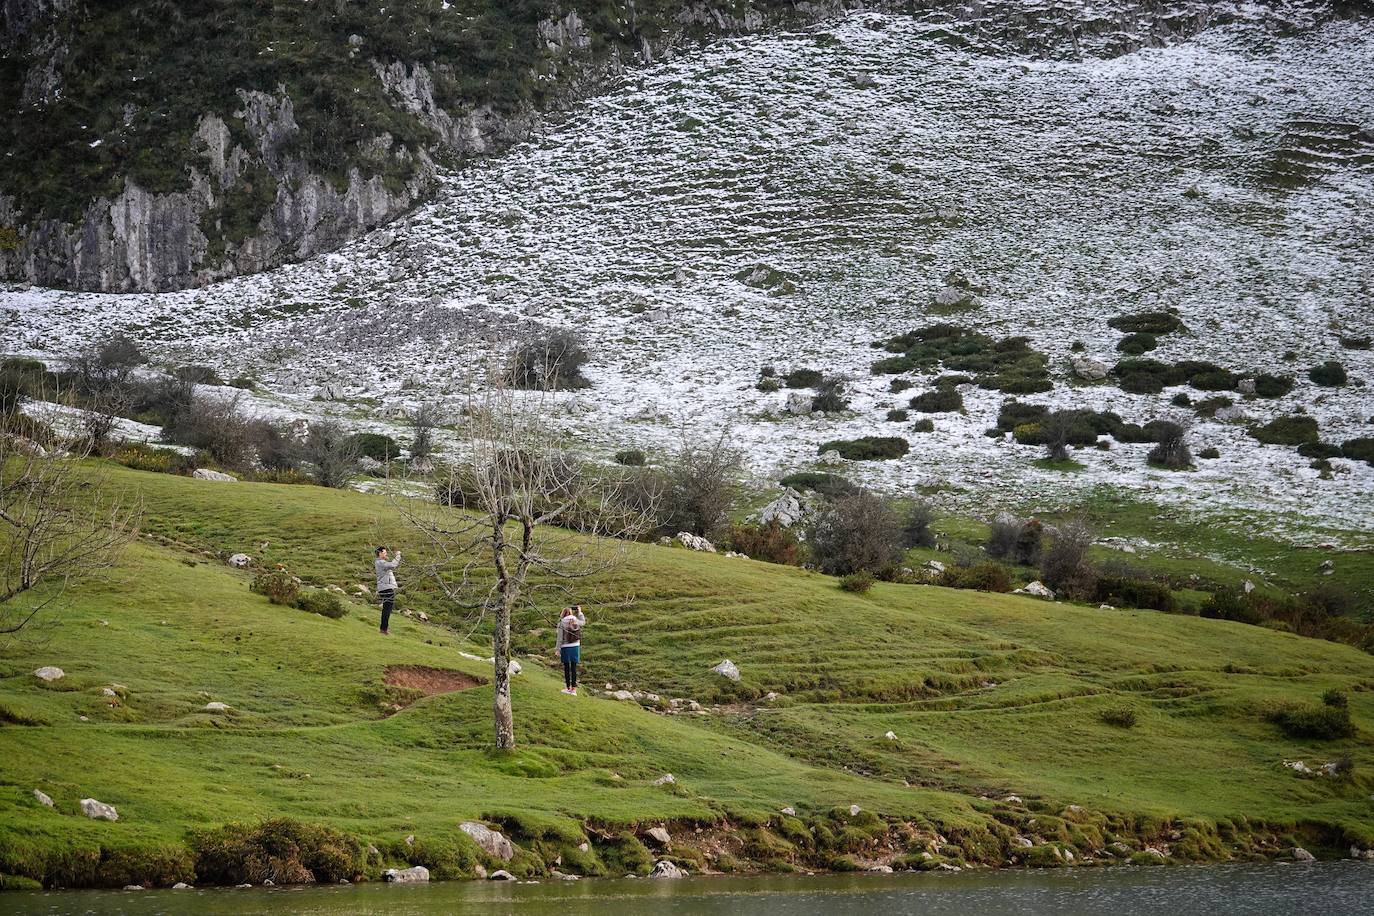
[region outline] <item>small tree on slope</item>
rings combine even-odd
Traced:
[[[494,729],[497,748],[514,748],[515,738],[510,692],[511,620],[543,593],[554,592],[566,600],[580,580],[607,573],[622,561],[628,544],[650,526],[654,510],[632,500],[626,469],[593,467],[572,458],[554,446],[559,437],[549,422],[551,399],[546,392],[515,393],[501,372],[488,377],[487,387],[469,400],[461,435],[464,451],[454,459],[433,503],[402,503],[402,513],[426,544],[426,569],[444,596],[473,630],[487,622],[493,627]]]

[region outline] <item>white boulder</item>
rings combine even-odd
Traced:
[[[851,804],[849,808],[849,813],[851,817],[856,816],[863,810],[859,805],[855,804]]]
[[[812,413],[813,396],[804,391],[790,391],[787,396],[785,407],[787,413],[798,416],[805,416]]]
[[[185,882],[178,882],[172,886],[172,889],[179,890],[194,889],[193,886]]]
[[[1311,862],[1316,861],[1316,857],[1302,847],[1294,847],[1292,850],[1293,859],[1298,862]]]
[[[822,453],[819,457],[819,463],[828,466],[836,466],[844,464],[844,459],[837,450],[832,449]]]
[[[676,784],[676,780],[673,774],[667,773],[652,782],[652,785],[657,786]]]
[[[740,672],[737,666],[731,660],[727,658],[712,668],[712,672],[736,682],[740,681]]]
[[[426,867],[417,865],[406,869],[388,869],[384,874],[385,880],[390,883],[422,883],[430,881],[430,873]]]
[[[60,679],[65,676],[65,672],[61,668],[54,666],[44,666],[34,670],[33,675],[41,680],[49,683]]]
[[[1015,590],[1015,594],[1023,594],[1046,599],[1054,599],[1054,592],[1037,579],[1023,588]]]
[[[198,468],[192,472],[192,478],[203,480],[221,482],[237,482],[237,478],[229,474],[204,468]]]
[[[54,803],[50,796],[38,789],[33,789],[33,795],[38,802],[42,805],[50,808],[54,807]]]
[[[649,874],[649,878],[678,878],[683,877],[683,871],[674,863],[667,860],[658,860]]]
[[[489,875],[489,880],[500,881],[515,881],[514,875],[503,869],[501,870],[496,870]]]
[[[101,819],[111,821],[117,821],[119,816],[115,807],[92,798],[80,799],[80,807],[83,814],[92,819]]]
[[[890,741],[897,741],[897,736],[894,731],[890,730],[885,733],[885,738]]]
[[[1108,373],[1108,365],[1103,361],[1095,358],[1084,356],[1079,356],[1071,359],[1071,366],[1076,375],[1083,380],[1092,381],[1099,381],[1105,379]]]
[[[515,853],[514,847],[510,840],[500,832],[492,829],[480,823],[468,821],[460,824],[460,829],[467,834],[483,849],[490,855],[503,861],[510,861]]]
[[[783,815],[792,816],[796,816],[796,809],[790,806],[786,806],[779,810]]]
[[[678,532],[676,538],[683,546],[695,551],[709,552],[713,553],[717,550],[712,543],[704,537],[699,536],[686,532]]]
[[[760,524],[765,525],[775,521],[783,528],[789,528],[801,521],[805,514],[805,507],[800,494],[790,488],[784,488],[783,492],[772,502],[759,511],[755,517]]]
[[[235,553],[228,558],[227,562],[231,567],[240,568],[247,568],[252,562],[252,558],[248,555],[241,553]]]
[[[671,839],[669,834],[665,828],[658,826],[648,829],[645,833],[646,837],[653,841],[654,844],[662,848],[668,848],[671,844]]]
[[[219,701],[213,701],[206,704],[202,709],[207,712],[225,712],[230,711],[231,707],[229,705]]]

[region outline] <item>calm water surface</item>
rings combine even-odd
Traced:
[[[1339,916],[1374,913],[1374,863],[1343,862],[1305,865],[1218,866],[1051,871],[1012,871],[882,876],[695,878],[672,881],[624,880],[509,885],[487,882],[436,883],[426,886],[365,885],[305,888],[12,893],[0,895],[0,914],[370,914],[466,914],[515,913],[523,916],[644,913],[702,916],[709,914],[833,914],[951,916],[1020,916],[1024,914],[1168,914],[1172,916],[1236,914]]]

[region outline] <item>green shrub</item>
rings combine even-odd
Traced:
[[[1349,704],[1349,698],[1346,692],[1338,688],[1332,688],[1324,692],[1321,699],[1324,706],[1335,708],[1348,708]]]
[[[299,584],[291,574],[282,568],[260,570],[255,575],[249,587],[255,593],[268,597],[273,604],[294,606],[300,588]]]
[[[287,819],[277,819],[257,825],[232,824],[192,835],[190,844],[195,857],[195,870],[198,883],[233,885],[244,883],[260,884],[270,878],[277,884],[334,883],[358,878],[363,864],[361,848],[356,840],[328,827],[306,824]]]
[[[1135,708],[1123,705],[1106,708],[1099,713],[1099,717],[1104,723],[1126,729],[1132,728],[1138,723],[1138,715]]]
[[[1011,592],[1013,584],[1010,573],[1003,565],[992,562],[985,562],[968,567],[949,567],[939,575],[936,584],[945,587],[1002,593]]]
[[[160,473],[183,474],[194,470],[194,461],[189,457],[173,449],[161,448],[142,443],[132,443],[119,446],[110,456],[111,460],[135,470]]]
[[[1122,359],[1110,370],[1110,374],[1116,378],[1122,390],[1133,393],[1149,394],[1158,393],[1165,387],[1182,384],[1187,380],[1187,375],[1167,364],[1151,359],[1133,359]]]
[[[1332,740],[1352,737],[1355,731],[1348,707],[1325,705],[1283,707],[1271,713],[1270,717],[1288,737],[1298,739]]]
[[[1306,442],[1315,442],[1319,440],[1319,428],[1316,420],[1308,416],[1295,415],[1275,419],[1261,426],[1251,427],[1249,432],[1252,437],[1266,444],[1297,445]]]
[[[889,390],[895,393],[901,393],[914,387],[915,383],[908,379],[899,379],[892,379],[889,385]]]
[[[256,381],[250,377],[244,376],[239,376],[230,380],[229,385],[232,387],[251,391],[256,389],[257,385]]]
[[[941,366],[974,381],[982,388],[1021,393],[1049,390],[1053,387],[1048,375],[1048,361],[1044,354],[1031,350],[1025,337],[997,339],[950,324],[935,324],[878,342],[880,347],[896,355],[875,362],[872,367],[873,374],[898,374],[913,370],[929,371]],[[939,386],[947,388],[962,382],[949,382]]]
[[[0,891],[40,891],[44,889],[42,883],[31,878],[20,876],[4,874],[0,874]]]
[[[729,543],[732,549],[753,559],[783,565],[797,565],[799,561],[800,542],[794,533],[782,526],[776,518],[763,525],[737,525],[730,528]]]
[[[839,587],[844,591],[861,594],[869,592],[875,581],[873,575],[866,571],[861,570],[841,577],[839,581]]]
[[[1367,335],[1359,337],[1349,336],[1343,336],[1339,339],[1342,346],[1348,349],[1359,350],[1369,350],[1374,343],[1374,337]]]
[[[181,381],[193,384],[219,386],[223,386],[224,382],[211,367],[202,365],[186,365],[174,369],[172,373],[173,377]]]
[[[886,414],[886,419],[890,422],[905,422],[909,415],[907,410],[903,409],[889,409]]]
[[[1146,608],[1172,613],[1178,610],[1177,599],[1166,584],[1129,576],[1099,576],[1095,582],[1093,600],[1119,607]]]
[[[1337,387],[1345,385],[1348,380],[1346,371],[1340,362],[1329,360],[1309,370],[1308,377],[1315,384],[1325,387]]]
[[[909,452],[910,445],[904,438],[868,436],[853,440],[834,440],[823,443],[818,448],[818,455],[834,450],[842,457],[850,461],[890,460],[902,457]]]
[[[842,476],[825,472],[797,472],[781,478],[780,485],[802,492],[809,491],[831,497],[851,494],[857,490],[857,486]]]
[[[1374,437],[1361,437],[1347,440],[1341,444],[1341,454],[1347,459],[1363,461],[1374,467]]]
[[[956,387],[960,385],[973,383],[975,380],[968,375],[960,374],[946,374],[938,377],[932,382],[932,386],[938,389],[951,388]]]
[[[1328,443],[1317,441],[1308,441],[1299,445],[1297,449],[1298,454],[1304,457],[1320,460],[1343,456],[1342,448]]]
[[[398,455],[400,450],[396,441],[388,435],[376,433],[357,433],[352,437],[359,454],[377,461],[384,462],[394,460]]]
[[[911,408],[922,413],[936,413],[960,410],[963,406],[963,397],[957,390],[950,388],[930,390],[912,398],[909,403]]]
[[[634,874],[646,874],[652,867],[655,860],[648,848],[633,834],[626,833],[620,836],[611,838],[598,850],[609,874],[615,875]]]
[[[1171,402],[1173,406],[1186,408],[1192,406],[1193,402],[1190,396],[1183,392],[1179,392],[1172,397]]]
[[[634,449],[618,451],[615,456],[615,462],[620,465],[630,467],[641,467],[645,465],[647,460],[645,453],[642,450]]]
[[[849,408],[849,399],[846,393],[846,381],[840,376],[826,376],[815,386],[817,394],[813,397],[811,406],[813,411],[830,413],[841,412]]]
[[[774,393],[781,389],[781,383],[777,378],[761,378],[756,384],[755,388],[759,391],[765,393]]]
[[[1183,330],[1185,326],[1175,313],[1163,311],[1154,311],[1129,314],[1114,317],[1107,322],[1110,327],[1124,332],[1136,334],[1168,334]]]
[[[347,607],[340,597],[335,593],[321,589],[302,590],[295,598],[294,606],[301,610],[334,619],[339,619],[347,613]]]
[[[1198,451],[1198,457],[1207,460],[1215,460],[1220,458],[1220,451],[1215,447],[1208,447]]]
[[[1118,351],[1134,357],[1156,349],[1158,345],[1158,341],[1155,335],[1147,333],[1135,333],[1122,338],[1115,347]]]
[[[799,368],[788,373],[782,378],[787,388],[812,388],[817,386],[823,381],[823,373],[818,370],[806,368]]]
[[[935,428],[933,421],[927,417],[916,421],[910,427],[911,431],[917,433],[926,433],[933,432]]]
[[[1291,391],[1294,385],[1294,380],[1292,376],[1267,374],[1256,375],[1255,382],[1255,396],[1266,398],[1276,398],[1285,396]]]

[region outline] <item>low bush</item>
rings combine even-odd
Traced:
[[[833,500],[816,514],[808,529],[806,538],[811,562],[824,573],[841,576],[862,571],[876,574],[885,572],[899,562],[904,551],[904,534],[902,521],[889,502],[866,490],[859,491]]]
[[[904,409],[889,409],[886,414],[886,419],[890,422],[906,422],[909,416],[908,411]]]
[[[763,525],[738,525],[730,528],[729,543],[732,549],[753,559],[783,565],[797,565],[799,561],[800,543],[795,534],[774,519]]]
[[[1156,335],[1145,333],[1135,333],[1122,338],[1116,345],[1117,351],[1133,356],[1138,356],[1157,348],[1158,342]]]
[[[1337,387],[1345,385],[1348,380],[1346,370],[1340,362],[1329,360],[1309,370],[1308,377],[1315,384],[1325,387]]]
[[[915,386],[914,382],[908,379],[897,378],[892,380],[889,384],[889,390],[895,393],[900,393],[910,389]]]
[[[1147,464],[1171,470],[1187,470],[1193,467],[1192,455],[1186,441],[1186,431],[1182,425],[1169,421],[1161,421],[1155,425],[1156,445],[1147,456]]]
[[[1179,392],[1173,396],[1170,403],[1174,406],[1186,408],[1193,405],[1192,398],[1187,394],[1183,392]]]
[[[1264,398],[1276,398],[1285,396],[1291,391],[1294,385],[1294,380],[1292,376],[1271,374],[1265,373],[1255,377],[1255,395]]]
[[[190,840],[198,883],[229,885],[248,883],[259,885],[269,879],[279,885],[312,883],[335,884],[343,880],[357,880],[363,868],[362,851],[357,841],[329,827],[306,824],[287,819],[277,819],[257,825],[234,824],[193,834]]]
[[[904,438],[868,436],[853,440],[834,440],[823,443],[818,448],[818,455],[832,450],[838,452],[843,459],[854,461],[881,460],[890,460],[899,458],[909,453],[910,445]]]
[[[356,434],[352,437],[358,454],[376,461],[385,462],[396,459],[400,451],[399,444],[391,437],[384,434],[365,432]]]
[[[1034,565],[1039,563],[1043,546],[1044,526],[1038,519],[1023,519],[1007,514],[1001,514],[994,519],[990,526],[989,536],[984,545],[985,551],[991,556],[1023,565]]]
[[[1288,737],[1298,739],[1333,740],[1352,737],[1356,732],[1347,707],[1327,705],[1284,706],[1270,713],[1269,718],[1282,729]]]
[[[630,449],[617,452],[614,459],[617,464],[629,467],[641,467],[645,466],[647,459],[646,455],[642,450],[634,449]]]
[[[987,592],[1005,593],[1012,591],[1013,583],[1009,570],[1001,564],[992,562],[986,562],[967,567],[949,567],[940,574],[936,581],[937,585],[953,588],[975,590]]]
[[[311,613],[317,614],[332,619],[339,619],[347,613],[347,607],[341,598],[336,594],[323,589],[307,589],[299,592],[294,600],[294,606],[299,609]]]
[[[1347,459],[1363,461],[1374,467],[1374,437],[1360,437],[1344,441],[1341,446],[1341,454]]]
[[[1148,311],[1117,316],[1108,321],[1108,325],[1114,329],[1133,334],[1169,334],[1185,329],[1185,325],[1176,314],[1166,311]]]
[[[935,324],[879,342],[879,346],[896,355],[879,360],[872,367],[873,374],[898,374],[913,370],[929,371],[941,366],[954,372],[965,373],[982,388],[1013,393],[1027,393],[1052,390],[1053,385],[1049,378],[1045,355],[1031,349],[1025,337],[997,339],[950,324]]]
[[[848,410],[850,402],[847,393],[847,383],[843,377],[835,376],[826,376],[816,387],[816,393],[812,400],[812,411],[832,413]]]
[[[160,473],[185,474],[194,470],[194,463],[191,458],[173,449],[161,448],[141,443],[130,443],[118,447],[108,456],[115,462],[136,470]]]
[[[1374,343],[1374,337],[1367,335],[1363,336],[1342,336],[1339,341],[1344,348],[1355,350],[1369,350]]]
[[[957,411],[963,407],[963,399],[960,392],[952,388],[930,390],[912,398],[909,403],[911,408],[922,413],[935,413]]]
[[[935,546],[935,538],[930,526],[933,519],[933,512],[930,504],[917,500],[905,513],[903,525],[903,545],[909,548],[918,547],[928,548]]]
[[[1301,443],[1297,448],[1298,454],[1304,457],[1320,460],[1343,456],[1342,448],[1331,444],[1319,441],[1309,441]]]
[[[875,582],[873,575],[865,571],[860,571],[840,577],[839,586],[844,591],[861,594],[869,591]]]
[[[1100,575],[1096,579],[1091,600],[1119,607],[1152,609],[1170,613],[1178,612],[1179,608],[1177,600],[1167,584],[1137,577]]]
[[[1104,723],[1126,729],[1133,728],[1138,722],[1138,713],[1132,706],[1122,706],[1110,707],[1101,711],[1098,716]]]
[[[225,384],[212,367],[201,365],[184,365],[173,370],[172,376],[181,381],[195,385],[223,386]]]
[[[786,387],[795,389],[804,388],[813,388],[819,385],[823,380],[823,373],[818,370],[807,368],[799,368],[792,371],[783,376],[783,381]]]
[[[266,597],[274,604],[285,605],[294,605],[300,589],[299,583],[289,572],[281,568],[259,570],[250,583],[250,590]]]
[[[1205,460],[1215,460],[1220,458],[1220,451],[1215,447],[1208,447],[1198,451],[1198,457]]]
[[[779,391],[782,386],[780,381],[775,378],[769,377],[767,378],[762,378],[756,383],[755,388],[759,391],[765,393],[773,393]]]
[[[1295,415],[1277,418],[1264,425],[1249,428],[1249,432],[1252,437],[1265,444],[1298,445],[1307,442],[1319,442],[1319,428],[1316,420],[1308,416]]]
[[[975,381],[972,377],[962,374],[945,374],[938,377],[932,382],[932,386],[938,389],[952,388],[960,385],[973,383]]]
[[[797,472],[783,477],[779,482],[782,486],[802,492],[810,491],[829,497],[848,495],[857,491],[858,487],[846,478],[832,473],[820,472]]]
[[[588,388],[591,384],[582,371],[590,357],[581,338],[572,332],[560,329],[550,331],[519,344],[512,351],[507,371],[508,380],[514,387],[535,390],[562,390]]]
[[[917,433],[926,433],[933,432],[935,428],[933,420],[927,418],[923,418],[912,423],[910,430]]]
[[[1072,598],[1080,600],[1091,595],[1095,586],[1094,575],[1088,552],[1094,540],[1093,533],[1083,521],[1071,521],[1058,525],[1053,534],[1048,549],[1044,550],[1040,565],[1041,579],[1052,588]]]
[[[1331,688],[1323,693],[1321,700],[1324,706],[1336,708],[1348,708],[1349,704],[1349,698],[1346,692],[1338,688]]]

